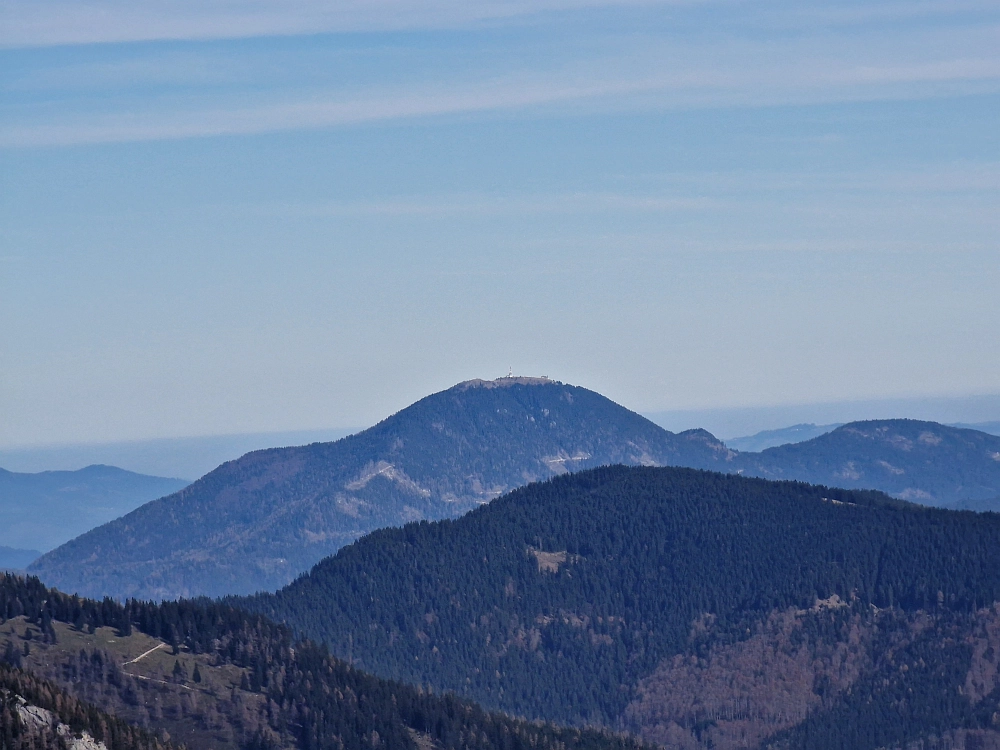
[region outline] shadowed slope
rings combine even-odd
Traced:
[[[530,717],[616,725],[640,682],[663,660],[685,652],[706,617],[718,638],[741,640],[755,622],[777,609],[812,609],[819,600],[853,602],[861,611],[896,606],[907,611],[944,605],[967,611],[1000,598],[1000,517],[924,508],[868,491],[851,491],[676,468],[604,467],[521,488],[457,520],[379,531],[351,545],[278,593],[235,602],[285,622],[377,674],[454,691],[490,706]]]
[[[771,479],[790,479],[848,488],[876,488],[897,497],[929,505],[948,506],[967,501],[985,500],[1000,495],[1000,437],[973,430],[914,420],[893,419],[849,423],[809,441],[771,448],[759,454],[741,454],[737,463],[744,473]]]
[[[496,381],[470,381],[423,399],[370,429],[336,442],[254,452],[219,467],[181,492],[155,501],[40,558],[29,569],[54,587],[94,596],[162,598],[249,592],[280,587],[324,557],[369,531],[414,520],[455,517],[517,486],[569,471],[612,463],[724,467],[733,454],[707,432],[695,431],[674,435],[592,391],[543,379],[507,378]]]

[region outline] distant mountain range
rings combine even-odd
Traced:
[[[326,556],[371,530],[418,519],[453,518],[518,486],[569,471],[613,463],[718,467],[731,453],[707,432],[694,430],[677,436],[592,391],[543,379],[505,378],[494,381],[470,381],[427,397],[369,429],[332,443],[257,451],[223,465],[180,492],[148,504],[43,556],[30,569],[53,586],[90,595],[151,598],[242,593],[279,588]]]
[[[0,465],[14,472],[31,473],[55,470],[75,470],[80,467],[97,464],[116,466],[130,471],[154,476],[175,477],[191,480],[201,476],[227,461],[233,460],[251,451],[274,447],[333,441],[350,434],[352,429],[325,429],[150,439],[109,443],[49,445],[0,449]]]
[[[17,473],[0,469],[0,545],[27,550],[49,550],[93,528],[118,517],[156,498],[175,492],[188,484],[185,480],[142,475],[109,466],[95,465],[75,471],[49,471],[38,473]]]
[[[416,524],[375,532],[322,562],[279,593],[227,601],[291,625],[298,633],[326,643],[340,656],[378,675],[446,691],[528,718],[628,729],[669,748],[732,750],[749,747],[832,748],[996,747],[1000,739],[1000,604],[1000,515],[960,513],[904,503],[874,491],[853,491],[685,469],[618,466],[590,470],[521,488],[455,521]],[[961,744],[962,732],[970,732],[979,744]]]
[[[755,435],[759,431],[800,424],[840,424],[875,419],[906,416],[915,419],[990,431],[977,425],[1000,421],[1000,393],[990,395],[955,397],[931,397],[891,398],[746,407],[725,407],[649,412],[643,412],[645,416],[666,429],[676,432],[692,428],[703,428],[727,442],[734,437]]]
[[[955,423],[950,426],[968,429],[972,429],[994,435],[1000,435],[1000,421],[990,421],[992,422],[970,423]]]
[[[844,423],[835,423],[823,425],[818,425],[810,423],[804,423],[776,429],[764,430],[749,436],[724,439],[725,444],[730,448],[742,452],[759,452],[769,448],[792,443],[803,442],[827,433],[841,426]],[[948,426],[979,431],[994,435],[1000,435],[1000,422],[985,422],[981,423],[956,423]]]
[[[13,548],[5,546],[0,546],[0,571],[5,570],[23,570],[34,560],[43,554],[37,550],[32,550]]]
[[[773,479],[790,479],[845,488],[876,488],[899,498],[929,505],[953,506],[964,501],[980,501],[995,497],[1000,486],[1000,437],[981,432],[914,420],[900,419],[851,423],[808,441],[771,448],[756,454],[741,454],[736,462],[744,474]]]
[[[759,452],[772,447],[794,443],[803,442],[827,433],[843,425],[839,423],[824,425],[805,423],[782,428],[762,431],[750,436],[727,439],[724,443],[731,449],[742,452]]]
[[[181,596],[236,594],[278,589],[330,553],[375,529],[420,519],[454,518],[516,487],[571,471],[609,464],[682,466],[848,487],[869,487],[928,504],[982,503],[1000,495],[1000,437],[910,419],[852,423],[806,442],[745,454],[734,451],[702,429],[675,434],[589,390],[544,379],[504,378],[494,381],[470,381],[425,398],[371,428],[336,442],[258,451],[224,464],[182,491],[150,503],[43,556],[29,568],[51,585],[88,595],[163,599]]]

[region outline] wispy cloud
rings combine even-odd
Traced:
[[[225,0],[84,0],[76,3],[63,0],[5,0],[0,13],[0,46],[20,47],[167,40],[197,40],[344,32],[455,28],[550,12],[609,7],[683,4],[685,0],[480,0],[341,0],[333,3],[322,0],[245,0],[239,3]]]
[[[87,118],[74,118],[72,122],[0,127],[0,147],[53,146],[157,140],[258,133],[352,125],[390,120],[506,110],[634,93],[651,90],[656,86],[650,81],[620,81],[601,84],[575,85],[556,82],[519,85],[496,85],[464,90],[428,90],[422,93],[398,92],[363,98],[281,102],[246,108],[205,109],[180,113],[116,114]]]
[[[0,7],[0,47],[24,47],[166,40],[198,40],[329,33],[468,28],[560,13],[608,9],[671,7],[696,9],[713,5],[712,16],[720,26],[737,19],[772,27],[850,26],[904,19],[935,19],[963,14],[996,14],[996,4],[990,0],[926,0],[911,2],[881,1],[860,4],[853,2],[743,4],[729,0],[341,0],[335,3],[322,0],[240,0],[144,0],[137,2],[126,0],[6,0]]]
[[[308,92],[292,99],[279,94],[252,94],[259,102],[247,107],[244,96],[218,96],[224,103],[206,104],[203,96],[171,103],[158,98],[146,103],[130,101],[128,111],[52,113],[51,105],[32,110],[0,126],[0,147],[9,148],[148,141],[314,129],[419,118],[507,112],[522,112],[574,108],[625,110],[731,106],[751,106],[903,98],[1000,89],[1000,52],[993,58],[946,59],[906,64],[862,64],[841,60],[794,60],[740,70],[733,66],[670,68],[675,64],[621,65],[621,60],[607,60],[610,72],[599,78],[588,63],[585,69],[456,82],[438,81],[403,88],[379,87],[364,93]]]
[[[716,209],[720,207],[719,201],[712,198],[685,196],[644,195],[598,192],[576,192],[574,193],[512,196],[466,195],[439,196],[434,198],[406,197],[384,200],[328,203],[320,205],[302,205],[280,206],[270,209],[282,215],[313,216],[360,216],[413,217],[530,215],[569,214],[598,211],[668,213]]]
[[[328,128],[409,119],[511,113],[629,111],[901,99],[1000,91],[1000,21],[917,24],[833,31],[825,27],[761,35],[758,29],[718,31],[703,19],[683,33],[634,25],[611,33],[592,28],[567,40],[552,27],[524,36],[497,36],[476,32],[426,46],[419,39],[375,37],[356,46],[327,43],[278,48],[269,45],[218,43],[168,47],[142,46],[112,55],[61,53],[50,64],[11,70],[2,85],[6,100],[0,130],[0,147],[14,148],[163,140]],[[424,6],[410,0],[357,1],[336,5],[336,12],[310,0],[291,0],[281,7],[289,18],[338,13],[357,20],[366,14],[445,20],[513,16],[539,11],[615,5],[617,0],[548,0],[537,5],[517,0],[460,4],[444,0]],[[268,28],[275,3],[139,3],[119,6],[109,1],[67,7],[66,13],[109,14],[105,28],[128,29],[130,13],[165,14],[162,27],[168,35],[173,24],[200,24],[205,14],[238,12]],[[12,0],[4,12],[24,15],[22,22],[1,28],[27,28],[35,4]],[[923,3],[922,13],[944,13],[939,3]],[[885,14],[905,12],[895,4],[882,3]],[[31,58],[31,52],[7,51],[10,59]],[[730,11],[744,6],[711,0]],[[696,4],[676,11],[697,13]]]

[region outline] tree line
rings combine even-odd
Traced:
[[[293,638],[291,630],[258,614],[249,614],[228,605],[201,599],[159,603],[130,600],[123,605],[109,599],[99,602],[68,595],[45,587],[39,580],[5,574],[0,580],[0,621],[21,616],[42,629],[45,622],[65,622],[85,633],[100,627],[113,627],[125,638],[135,629],[197,654],[206,654],[217,664],[232,664],[244,669],[246,691],[263,696],[259,704],[264,720],[240,744],[248,750],[264,750],[292,746],[308,750],[372,750],[379,747],[416,749],[420,734],[444,747],[486,750],[639,750],[639,741],[598,731],[527,722],[490,712],[450,694],[440,695],[398,682],[377,678],[331,656],[325,646]]]

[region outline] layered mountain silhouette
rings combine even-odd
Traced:
[[[418,520],[456,517],[512,489],[563,473],[609,464],[689,467],[852,488],[871,488],[923,504],[989,510],[1000,493],[1000,437],[929,422],[894,420],[849,423],[814,439],[754,453],[734,452],[703,429],[673,434],[593,391],[542,378],[513,378],[468,381],[427,397],[369,429],[336,442],[256,451],[223,465],[181,491],[149,503],[44,555],[28,568],[52,586],[86,595],[162,599],[184,596],[242,594],[279,588],[327,556],[371,530]]]
[[[803,423],[777,429],[765,430],[748,436],[725,439],[726,445],[731,449],[742,452],[758,452],[773,447],[806,441],[832,431],[844,423],[819,425],[808,423]]]
[[[22,570],[42,554],[39,550],[30,550],[0,546],[0,570]]]
[[[123,515],[149,501],[181,489],[189,483],[185,480],[144,475],[105,465],[93,465],[74,471],[49,471],[37,473],[23,473],[0,470],[0,545],[29,550],[49,550],[95,527]]]
[[[379,675],[448,691],[524,717],[629,729],[669,748],[725,750],[750,747],[826,748],[995,747],[1000,735],[1000,572],[1000,515],[959,512],[910,504],[873,491],[844,490],[686,469],[616,466],[582,472],[523,487],[456,520],[377,531],[325,560],[280,592],[228,602],[288,623],[301,635],[327,643],[337,655]],[[935,736],[942,744],[918,744]]]
[[[242,593],[279,588],[329,554],[373,529],[417,520],[455,517],[516,487],[567,472],[607,464],[679,465],[723,469],[735,454],[704,430],[673,434],[593,391],[544,379],[514,377],[492,381],[472,380],[425,398],[371,428],[336,442],[257,451],[222,465],[182,491],[160,499],[85,534],[36,561],[29,570],[59,589],[94,596],[154,598]]]
[[[896,497],[928,505],[955,506],[972,501],[984,511],[983,502],[1000,494],[1000,437],[982,432],[917,420],[895,419],[849,423],[811,440],[767,449],[758,454],[742,454],[733,462],[746,474],[772,479],[790,479],[846,488],[876,488]]]

